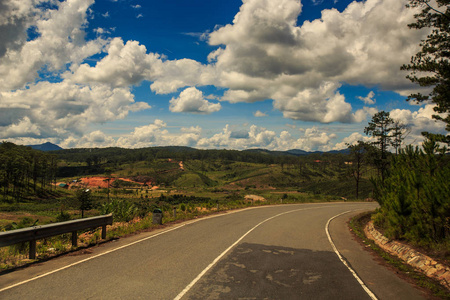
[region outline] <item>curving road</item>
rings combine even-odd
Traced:
[[[346,225],[348,218],[365,210],[374,210],[376,203],[322,203],[261,207],[231,212],[180,224],[162,230],[144,233],[105,244],[74,255],[68,255],[37,265],[0,276],[0,299],[214,299],[409,299],[422,299],[420,292],[377,263],[352,237]]]

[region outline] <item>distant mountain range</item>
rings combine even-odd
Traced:
[[[289,155],[300,156],[314,154],[322,154],[326,153],[337,154],[339,153],[344,154],[348,154],[350,153],[349,149],[336,150],[326,151],[314,151],[310,152],[302,150],[297,149],[293,149],[285,151],[274,151],[263,149],[249,149],[243,151],[247,151],[257,153],[264,153],[274,155]]]
[[[275,151],[263,149],[248,149],[243,151],[263,154],[274,155],[289,155],[300,156],[314,154],[332,153],[334,154],[338,153],[347,154],[349,153],[349,149],[338,150],[326,151],[314,151],[310,152],[302,150],[297,149],[293,149],[285,151]],[[55,144],[49,142],[37,145],[27,145],[30,147],[37,150],[46,151],[51,151],[64,150],[64,149]],[[197,149],[189,147],[171,146],[167,146],[165,147],[154,147],[157,148],[164,148],[169,149],[173,151],[177,151],[181,152],[186,151],[194,151]]]
[[[43,151],[51,151],[62,150],[64,149],[55,144],[48,142],[45,143],[36,145],[27,145],[33,149]]]

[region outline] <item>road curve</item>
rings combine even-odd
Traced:
[[[351,214],[376,208],[376,203],[320,203],[261,207],[231,212],[207,218],[191,221],[161,230],[137,235],[101,245],[78,255],[68,255],[37,265],[0,276],[0,299],[130,299],[311,299],[369,299],[373,298],[384,299],[420,299],[420,293],[375,262],[351,237],[345,224]],[[342,254],[350,269],[343,264],[334,250]]]

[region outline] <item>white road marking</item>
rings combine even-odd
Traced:
[[[24,281],[8,286],[4,288],[0,289],[0,292],[7,290],[12,288],[38,279],[52,274],[63,270],[96,258],[116,251],[136,244],[156,237],[163,234],[176,230],[188,224],[186,223],[181,225],[162,232],[153,235],[119,247],[93,256],[79,261],[49,272],[45,273]]]
[[[341,261],[349,270],[358,282],[369,296],[372,300],[377,300],[377,298],[364,283],[359,277],[356,273],[348,264],[343,258],[337,249],[334,243],[331,238],[329,231],[329,225],[332,220],[344,214],[351,212],[352,211],[348,211],[341,213],[329,219],[325,227],[326,233],[329,241],[334,251]]]
[[[225,255],[243,239],[254,230],[261,225],[266,222],[282,215],[295,212],[298,211],[314,209],[322,208],[324,207],[313,207],[311,208],[306,208],[298,209],[281,213],[266,219],[262,221],[248,231],[229,247],[224,251],[215,259],[193,280],[174,298],[174,300],[178,300],[182,298],[204,275]]]

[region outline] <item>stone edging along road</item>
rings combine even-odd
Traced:
[[[450,268],[415,250],[406,245],[394,240],[390,240],[384,236],[378,231],[375,228],[372,220],[365,226],[364,231],[367,237],[372,240],[381,248],[385,251],[400,258],[401,259],[411,266],[417,269],[429,277],[439,281],[445,287],[450,290]]]

